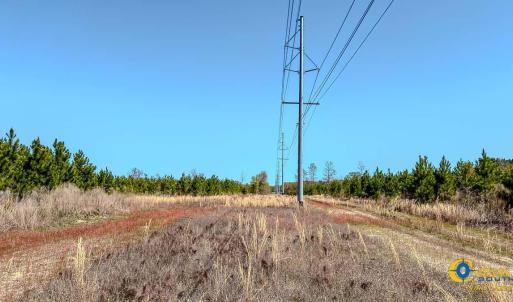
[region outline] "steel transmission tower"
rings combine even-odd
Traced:
[[[317,68],[305,71],[304,66],[304,60],[305,56],[304,47],[304,17],[302,16],[298,19],[299,25],[299,29],[294,36],[299,34],[299,48],[296,48],[287,44],[285,47],[295,49],[299,51],[298,57],[299,59],[299,70],[287,70],[299,73],[299,89],[298,102],[283,102],[283,104],[291,104],[298,105],[298,146],[297,187],[297,200],[300,206],[303,206],[304,202],[304,198],[303,189],[304,185],[303,164],[303,127],[304,125],[303,118],[304,120],[303,105],[318,105],[318,103],[305,103],[303,98],[304,82],[304,77],[305,73],[313,71],[319,71],[318,66]]]
[[[331,67],[318,87],[316,85],[320,72],[329,56],[352,10],[354,2],[350,5],[339,29],[319,68],[305,52],[304,33],[304,17],[300,16],[302,0],[300,0],[296,11],[294,1],[289,1],[289,8],[286,27],[284,59],[282,85],[282,114],[280,121],[280,132],[282,131],[283,109],[283,104],[289,104],[298,105],[298,121],[297,125],[298,135],[298,155],[297,178],[297,201],[301,207],[304,203],[303,188],[304,184],[303,165],[303,134],[304,120],[309,111],[311,105],[319,105],[319,102],[326,94],[341,75],[379,23],[395,0],[390,0],[388,4],[379,17],[370,28],[352,54],[339,71],[335,73],[337,67],[342,60],[348,48],[374,3],[376,0],[371,0],[355,26]],[[286,101],[286,97],[289,78],[288,72],[294,72],[299,74],[299,94],[297,102],[290,102]],[[312,90],[306,103],[304,100],[303,90],[304,88],[304,74],[317,70],[317,75],[313,84]],[[291,37],[292,17],[297,10],[297,17],[293,35]],[[305,71],[305,58],[312,63],[316,68]],[[290,67],[297,57],[299,61],[299,70],[295,70]],[[281,175],[283,188],[283,158]],[[299,34],[299,47],[296,47],[296,41]],[[289,62],[289,53],[292,50],[291,58]],[[304,105],[308,106],[304,112]],[[334,78],[331,77],[336,74]]]
[[[303,174],[303,122],[303,103],[304,69],[304,18],[305,17],[301,16],[299,22],[300,39],[299,46],[299,95],[298,99],[299,103],[298,118],[298,170],[297,199],[301,207],[304,203],[303,187],[304,183]]]

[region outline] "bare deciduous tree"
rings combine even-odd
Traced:
[[[333,162],[329,161],[328,160],[325,164],[324,173],[324,177],[325,181],[330,182],[335,178],[336,174],[336,171]]]
[[[317,171],[317,165],[316,167],[315,163],[311,163],[308,168],[308,174],[310,178],[310,181],[315,182],[316,175]]]
[[[365,173],[366,168],[363,162],[361,161],[359,161],[358,164],[358,173],[359,171],[360,175],[363,175],[364,171]]]
[[[145,178],[147,175],[141,170],[137,168],[133,168],[128,174],[129,177],[131,178],[138,179]]]

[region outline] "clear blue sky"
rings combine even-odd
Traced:
[[[0,1],[0,129],[4,133],[12,126],[25,144],[38,135],[48,145],[56,138],[64,140],[73,152],[82,148],[98,167],[108,167],[118,174],[125,174],[134,166],[150,174],[178,174],[195,169],[206,174],[239,179],[242,172],[246,179],[263,169],[274,175],[281,81],[282,52],[287,0],[242,1],[238,0],[204,1]],[[437,162],[444,153],[452,161],[477,158],[483,147],[493,156],[513,158],[513,16],[513,2],[508,0],[485,1],[481,0],[423,1],[396,0],[388,14],[318,109],[305,136],[305,163],[316,162],[320,168],[326,160],[333,160],[340,176],[355,169],[360,160],[370,169],[378,166],[394,170],[411,168],[420,153]],[[340,23],[350,0],[304,0],[306,49],[312,58],[320,61]],[[292,107],[287,109],[287,142],[294,128]],[[294,179],[294,149],[287,170],[287,179]]]

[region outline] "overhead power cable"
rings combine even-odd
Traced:
[[[350,5],[340,26],[323,60],[316,73],[315,79],[313,84],[309,95],[308,99],[312,104],[312,96],[318,80],[320,73],[322,70],[339,36],[343,29],[348,17],[350,14],[354,5],[356,0],[353,0]],[[307,105],[306,109],[304,113],[304,117],[306,117],[312,106],[313,105]]]
[[[328,73],[317,90],[312,100],[316,100],[319,95],[320,94],[336,68],[338,64],[343,56],[358,30],[365,19],[367,15],[375,1],[376,0],[371,0],[363,14],[359,20],[353,31],[340,52],[337,58],[330,69]]]
[[[395,0],[391,0],[390,2],[373,26],[359,45],[355,51],[331,83],[328,87],[323,93],[317,100],[318,101],[322,99],[333,85],[340,77],[350,63],[365,43],[387,12],[392,5]]]
[[[286,43],[285,47],[287,51],[287,59],[289,50],[291,59],[293,57],[296,46],[297,35],[296,34],[298,30],[298,20],[300,16],[302,4],[302,0],[299,0],[299,2],[297,10],[293,37],[290,36],[291,32],[290,31],[292,27],[292,23],[293,19],[292,15],[294,14],[294,8],[295,8],[294,4],[295,0],[292,0],[292,3],[291,18],[289,21],[289,38]],[[285,70],[284,70],[286,73],[286,77],[284,91],[282,101],[283,101],[287,94],[289,83],[290,76],[290,72]],[[288,45],[288,43],[291,38],[293,40],[292,45],[293,46]]]
[[[377,20],[373,25],[370,31],[366,35],[349,59],[344,65],[337,75],[333,80],[328,87],[320,96],[316,98],[316,102],[320,102],[324,98],[328,92],[346,69],[356,55],[368,39],[378,25],[391,7],[395,0],[391,0],[385,9]],[[317,109],[316,107],[308,120],[306,124],[305,131],[305,135],[308,130],[309,125],[315,114]],[[305,115],[305,120],[310,108],[307,108]]]
[[[319,68],[321,71],[332,50],[342,30],[351,11],[353,7],[356,0],[353,0],[336,34],[320,66]],[[311,90],[310,95],[308,99],[311,100],[319,75],[319,73],[318,72],[315,78],[314,83]]]

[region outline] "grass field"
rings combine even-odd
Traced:
[[[55,202],[65,196],[82,199],[88,209],[69,211],[57,220],[44,220],[36,202],[24,207],[24,211],[14,208],[21,205],[3,206],[1,220],[3,228],[0,238],[0,300],[5,301],[393,301],[512,301],[513,293],[493,290],[472,291],[450,280],[447,273],[448,266],[455,259],[464,257],[474,259],[478,265],[513,268],[513,237],[511,232],[488,226],[479,226],[442,218],[446,214],[458,211],[453,209],[409,210],[376,205],[364,200],[337,200],[321,197],[308,197],[305,208],[297,208],[293,197],[263,196],[172,197],[108,195],[75,192],[69,188],[52,196],[56,208],[69,209],[69,204]],[[33,217],[30,223],[13,223],[22,211],[26,217]],[[87,203],[90,198],[102,198],[103,203]],[[440,210],[439,216],[422,215]]]

